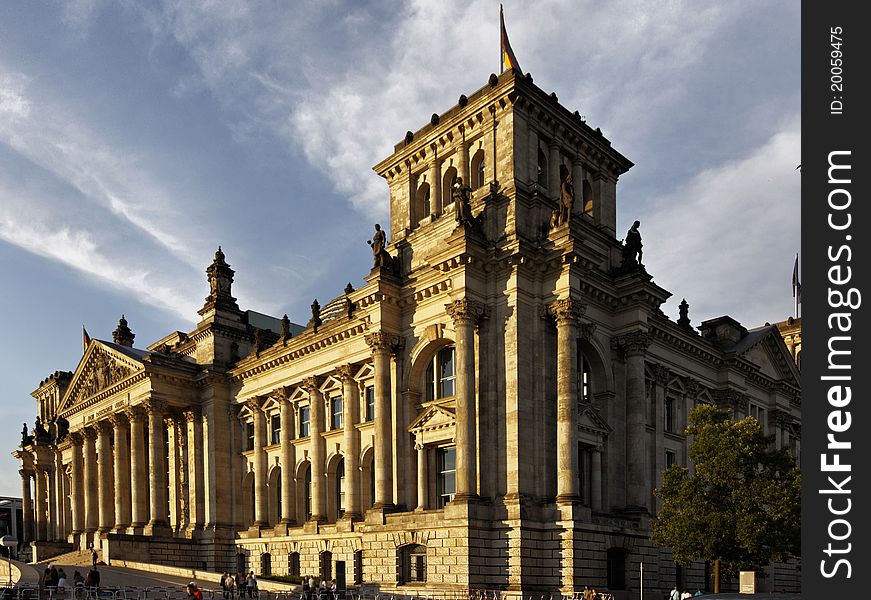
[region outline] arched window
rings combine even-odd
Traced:
[[[329,581],[332,577],[332,553],[328,551],[321,552],[319,557],[320,575],[320,579]]]
[[[589,216],[593,216],[593,191],[589,180],[585,179],[582,186],[583,212]]]
[[[485,180],[485,154],[483,150],[479,149],[474,155],[471,162],[471,176],[472,180],[470,188],[477,189],[484,186]]]
[[[456,366],[455,368],[455,350],[453,346],[449,346],[439,350],[427,366],[425,378],[425,400],[431,400],[454,396],[455,392]]]
[[[239,552],[236,556],[236,572],[243,572],[247,571],[246,556],[244,553]]]
[[[340,459],[338,464],[337,464],[335,476],[336,486],[336,500],[337,517],[340,518],[345,514],[345,474],[344,459]]]
[[[541,187],[547,188],[548,170],[547,159],[545,154],[540,147],[537,154],[537,161],[536,174],[537,182]]]
[[[260,573],[267,576],[271,575],[271,554],[268,552],[264,552],[266,553],[261,554],[260,561]]]
[[[427,550],[425,546],[414,544],[409,544],[401,548],[399,554],[400,567],[399,572],[401,584],[416,583],[426,582],[427,578],[426,568],[427,560]]]
[[[423,183],[418,187],[415,198],[415,222],[418,223],[424,218],[431,214],[431,200],[430,185],[427,183]]]
[[[443,178],[442,197],[442,210],[444,206],[449,204],[453,201],[452,196],[453,187],[456,182],[458,175],[457,168],[451,167],[446,170]]]

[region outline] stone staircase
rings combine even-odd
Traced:
[[[52,557],[38,564],[44,564],[53,563],[58,565],[71,566],[77,566],[90,567],[92,563],[91,551],[76,550]],[[102,564],[102,552],[98,551],[98,564]]]

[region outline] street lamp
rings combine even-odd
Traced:
[[[17,546],[18,542],[16,538],[10,535],[4,535],[0,540],[0,544],[8,548],[8,568],[9,570],[8,581],[10,588],[12,584],[11,571],[11,548]]]

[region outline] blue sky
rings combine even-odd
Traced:
[[[5,317],[0,355],[4,383],[0,400],[0,432],[10,452],[18,442],[22,422],[34,423],[35,403],[29,395],[51,371],[74,369],[81,354],[81,325],[95,338],[107,340],[124,312],[141,348],[175,330],[191,330],[208,289],[204,272],[220,243],[237,275],[233,291],[242,307],[306,323],[312,298],[327,301],[369,273],[372,223],[387,221],[388,189],[370,169],[405,135],[483,85],[498,66],[498,1],[388,2],[112,2],[77,0],[69,2],[7,2],[0,4],[0,270],[3,280],[0,309]],[[504,1],[507,28],[520,66],[571,110],[577,110],[636,165],[618,183],[618,236],[640,218],[648,272],[674,295],[663,310],[675,318],[681,297],[689,300],[692,323],[728,313],[749,327],[786,318],[793,310],[790,282],[800,227],[800,30],[800,3],[791,1],[681,2]],[[0,494],[21,494],[17,462],[0,452]]]

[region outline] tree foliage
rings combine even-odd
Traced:
[[[654,492],[663,504],[652,524],[654,543],[672,548],[675,562],[686,565],[695,560],[719,561],[725,576],[734,576],[738,570],[762,567],[772,560],[783,560],[800,554],[800,472],[793,457],[784,449],[775,449],[770,436],[765,436],[758,421],[751,416],[739,421],[731,420],[729,412],[710,405],[700,404],[690,412],[686,435],[695,437],[689,449],[689,457],[696,467],[693,475],[687,468],[672,466],[663,473],[663,486]]]

